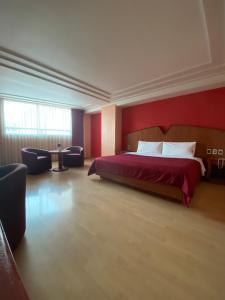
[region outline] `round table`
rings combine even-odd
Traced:
[[[72,151],[68,150],[51,150],[49,151],[53,156],[53,154],[57,154],[58,156],[58,167],[51,169],[55,172],[60,172],[68,170],[68,168],[63,166],[63,155],[64,153],[68,153]]]

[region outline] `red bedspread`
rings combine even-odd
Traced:
[[[139,179],[156,183],[169,184],[180,188],[184,194],[183,201],[186,206],[189,205],[195,188],[201,177],[201,168],[199,162],[191,159],[171,158],[144,156],[129,154],[123,154],[119,155],[109,156],[96,158],[89,169],[88,175],[95,174],[98,170],[117,175]]]

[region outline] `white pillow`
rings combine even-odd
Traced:
[[[194,156],[196,147],[196,142],[163,142],[163,146],[162,153],[163,155],[180,156]]]
[[[140,153],[146,153],[154,155],[162,154],[162,147],[163,143],[161,142],[153,142],[139,141],[138,143],[138,147],[137,152]]]

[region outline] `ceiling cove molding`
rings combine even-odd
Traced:
[[[213,75],[205,75],[205,77],[200,79],[191,80],[183,82],[177,83],[172,85],[164,86],[160,88],[156,88],[146,92],[133,96],[131,96],[111,102],[119,106],[127,106],[140,104],[150,102],[158,101],[174,97],[212,89],[221,87],[225,87],[225,66],[218,68],[221,72],[217,72]],[[96,105],[89,105],[86,109],[86,113],[95,113],[101,111],[102,106]]]
[[[102,111],[101,110],[103,106],[97,105],[89,105],[87,108],[86,106],[85,113],[92,114],[98,113]]]
[[[212,54],[210,42],[210,37],[208,27],[207,21],[205,8],[204,1],[205,0],[200,0],[199,3],[200,9],[202,16],[203,24],[205,25],[203,25],[205,33],[205,37],[207,45],[208,54],[210,58],[212,64],[213,59],[212,56]]]
[[[160,100],[192,93],[211,89],[215,88],[224,87],[225,85],[225,72],[220,74],[216,74],[212,76],[207,76],[202,79],[186,81],[186,82],[163,87],[158,89],[152,90],[150,92],[141,94],[134,96],[123,98],[123,100],[116,101],[112,102],[120,106],[132,104],[131,105],[148,102]]]
[[[8,100],[24,102],[29,103],[29,102],[42,104],[45,105],[55,106],[57,105],[59,107],[79,109],[83,109],[86,107],[75,105],[77,106],[70,105],[65,103],[59,102],[53,99],[54,100],[50,101],[46,99],[42,99],[38,98],[21,96],[12,94],[8,94],[0,93],[0,101],[3,100]]]
[[[160,79],[158,78],[148,83],[144,83],[140,85],[131,88],[112,95],[113,102],[117,101],[121,101],[127,98],[133,97],[150,92],[156,89],[164,89],[165,87],[177,85],[178,87],[182,83],[184,84],[191,81],[193,82],[196,81],[203,80],[206,78],[212,78],[216,76],[225,74],[225,65],[215,65],[215,66],[211,64],[204,68],[197,68],[194,72],[194,70],[188,72],[176,74],[175,75],[171,74],[172,75]]]
[[[111,97],[110,93],[92,85],[60,71],[48,66],[16,53],[8,49],[0,47],[0,66],[37,78],[75,91],[85,95],[93,97],[106,103],[110,102]]]
[[[131,94],[134,93],[148,89],[154,88],[156,86],[162,86],[168,83],[174,82],[182,78],[182,79],[186,80],[185,79],[190,76],[194,76],[206,71],[207,70],[212,66],[212,63],[210,59],[206,64],[194,66],[194,67],[179,71],[175,73],[171,73],[164,76],[161,76],[149,81],[143,82],[125,89],[123,89],[112,94],[112,98],[115,100],[116,99],[124,96],[131,93]]]

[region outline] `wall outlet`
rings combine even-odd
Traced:
[[[129,145],[127,145],[127,150],[130,150],[131,148],[131,146]]]
[[[207,155],[211,155],[212,153],[212,149],[208,148],[207,149]]]
[[[217,149],[213,148],[215,149],[212,149],[212,153],[213,155],[217,155]]]
[[[218,149],[218,155],[223,155],[224,153],[223,149]]]

